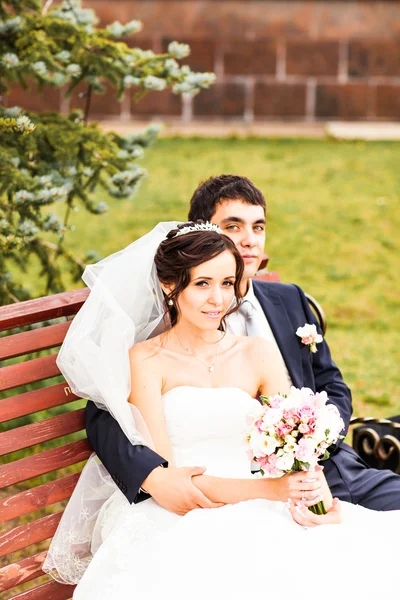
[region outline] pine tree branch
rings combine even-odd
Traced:
[[[92,96],[92,91],[93,89],[91,85],[88,85],[88,88],[86,94],[86,98],[84,114],[83,121],[85,125],[87,125],[89,114],[91,104]]]

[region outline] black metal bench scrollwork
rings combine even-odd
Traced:
[[[352,446],[362,459],[371,467],[379,469],[389,469],[400,475],[400,416],[388,419],[362,418],[352,418],[349,425],[362,425],[353,429],[353,433]]]

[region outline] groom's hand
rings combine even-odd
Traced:
[[[192,477],[202,475],[206,469],[205,467],[176,467],[170,466],[167,468],[157,467],[151,472],[143,483],[142,488],[153,497],[156,502],[164,508],[176,514],[183,515],[196,508],[220,508],[223,504],[211,502],[192,482]]]

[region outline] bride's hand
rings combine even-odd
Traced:
[[[167,468],[158,467],[151,472],[142,485],[143,489],[152,496],[155,501],[164,508],[176,514],[183,515],[194,509],[201,508],[219,508],[224,504],[211,502],[192,482],[192,477],[202,475],[206,469],[205,467],[176,467],[170,466]]]
[[[288,502],[287,505],[294,521],[305,527],[314,527],[325,524],[337,524],[341,523],[341,507],[338,498],[333,498],[332,505],[325,515],[317,515],[313,513],[301,503]]]
[[[272,494],[268,493],[267,499],[287,502],[289,498],[295,504],[300,501],[306,506],[311,506],[321,500],[325,500],[326,482],[322,468],[317,468],[317,471],[309,472],[304,471],[289,473],[277,478],[271,479],[265,478],[269,489],[271,488]]]

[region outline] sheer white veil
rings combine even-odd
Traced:
[[[127,400],[130,392],[129,350],[133,344],[149,338],[156,334],[163,318],[165,306],[154,263],[154,257],[159,244],[165,239],[168,232],[176,227],[179,222],[165,222],[157,225],[153,230],[124,249],[86,268],[82,278],[91,291],[87,300],[74,319],[58,355],[57,364],[73,392],[80,397],[92,400],[99,408],[107,410],[118,422],[132,444],[143,444],[143,437],[135,422]]]
[[[128,403],[130,383],[129,350],[132,345],[155,335],[164,328],[163,320],[165,305],[162,291],[156,272],[154,257],[159,244],[165,239],[168,232],[178,226],[179,222],[167,222],[159,224],[149,233],[122,250],[85,269],[83,279],[92,292],[74,319],[58,355],[57,364],[73,392],[80,397],[92,400],[99,408],[109,411],[117,421],[132,444],[152,445],[146,426],[138,410]],[[93,555],[101,544],[101,522],[115,493],[121,497],[120,501],[126,501],[97,457],[93,454],[84,468],[54,536],[42,570],[62,583],[74,584],[79,582]]]

